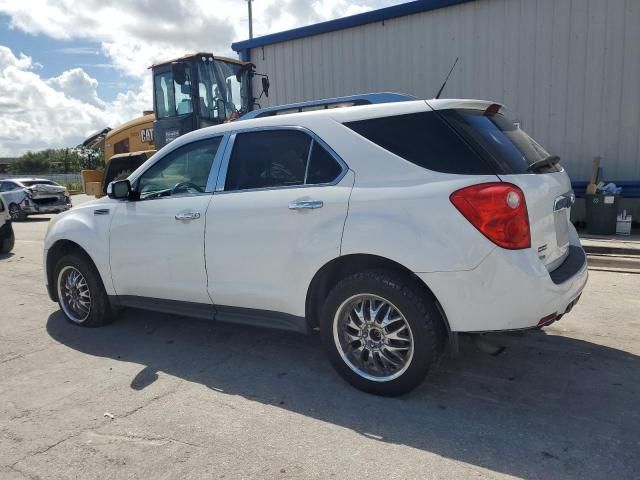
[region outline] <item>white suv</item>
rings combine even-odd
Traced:
[[[109,197],[81,205],[53,219],[45,240],[44,260],[49,293],[72,322],[89,327],[108,323],[117,307],[135,307],[198,317],[306,332],[319,329],[330,360],[340,374],[357,388],[384,395],[403,394],[416,386],[435,363],[448,338],[460,332],[484,332],[535,328],[552,322],[572,308],[587,282],[586,258],[568,215],[574,199],[568,176],[551,155],[501,114],[499,104],[472,100],[421,100],[321,110],[240,121],[194,131],[165,146],[127,179],[110,184]]]

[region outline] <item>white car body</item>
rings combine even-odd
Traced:
[[[52,220],[45,239],[44,260],[48,291],[72,323],[95,327],[110,321],[115,306],[134,307],[210,319],[300,331],[319,330],[328,356],[337,371],[357,388],[384,395],[400,395],[413,389],[435,363],[447,335],[536,328],[547,325],[573,309],[587,281],[587,260],[568,215],[575,199],[567,174],[541,146],[499,113],[501,105],[475,100],[418,100],[310,111],[248,119],[195,131],[167,145],[125,180],[110,184],[108,197],[78,206]]]
[[[58,213],[69,210],[72,206],[69,193],[65,187],[47,179],[26,177],[22,178],[0,179],[0,191],[4,196],[5,200],[8,204],[10,209],[20,214],[14,214],[14,221],[28,215]]]
[[[492,103],[473,100],[423,100],[290,114],[229,123],[192,132],[164,147],[129,177],[132,185],[154,164],[182,145],[224,134],[204,195],[166,197],[138,202],[105,198],[76,207],[52,220],[45,241],[46,283],[51,283],[49,250],[58,242],[72,241],[87,253],[99,272],[108,296],[118,304],[298,330],[307,330],[309,292],[315,275],[325,266],[342,257],[360,255],[381,257],[412,272],[431,290],[443,310],[450,332],[480,332],[532,328],[547,316],[564,314],[581,294],[587,280],[586,263],[556,284],[551,273],[566,260],[571,246],[581,249],[578,237],[566,214],[569,245],[555,246],[556,233],[550,213],[554,200],[572,190],[566,172],[510,176],[449,174],[428,170],[405,160],[345,128],[344,122],[450,108],[485,109]],[[303,129],[328,146],[345,167],[336,184],[227,192],[223,186],[233,135],[238,132],[282,127]],[[449,199],[450,193],[473,184],[509,181],[523,190],[531,222],[531,248],[511,250],[497,246],[462,216]],[[301,201],[322,201],[322,209],[290,210],[288,204]],[[173,217],[182,212],[197,212],[201,218],[179,222]],[[541,259],[540,249],[547,251]]]

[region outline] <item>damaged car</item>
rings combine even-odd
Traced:
[[[11,219],[9,215],[7,204],[3,200],[2,194],[0,194],[0,254],[7,254],[13,249],[15,242],[15,238],[11,223]]]
[[[9,214],[12,221],[20,221],[26,219],[27,215],[59,213],[70,209],[72,205],[68,190],[63,186],[51,180],[36,178],[19,178],[17,179],[10,179],[0,180],[0,190],[8,207]]]

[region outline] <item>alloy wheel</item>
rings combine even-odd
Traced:
[[[59,301],[62,309],[69,319],[76,323],[82,323],[88,318],[91,311],[92,302],[90,289],[84,276],[78,269],[72,266],[66,266],[60,270],[58,277],[57,288]]]
[[[402,375],[411,363],[414,351],[414,340],[410,325],[401,311],[389,301],[379,296],[371,294],[359,294],[346,299],[338,309],[333,322],[333,334],[335,344],[344,362],[357,374],[366,379],[379,382],[390,381]]]

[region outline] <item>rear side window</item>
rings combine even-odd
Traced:
[[[528,171],[529,166],[535,162],[549,157],[549,153],[539,144],[513,122],[508,119],[501,114],[485,114],[482,110],[459,109],[455,110],[445,110],[441,112],[447,122],[470,142],[478,146],[484,155],[488,155],[491,161],[497,165],[498,173],[513,174],[532,173]],[[557,164],[536,169],[536,173],[547,173],[560,171],[561,167]]]
[[[348,127],[369,140],[404,159],[427,169],[445,173],[468,174],[491,174],[495,173],[494,169],[481,157],[435,112],[423,112],[411,114],[401,115],[344,123]]]
[[[225,185],[226,191],[293,186],[300,186],[306,184],[321,184],[333,182],[342,172],[342,167],[321,145],[304,132],[297,130],[280,129],[282,130],[269,130],[241,133],[237,134],[230,160]]]

